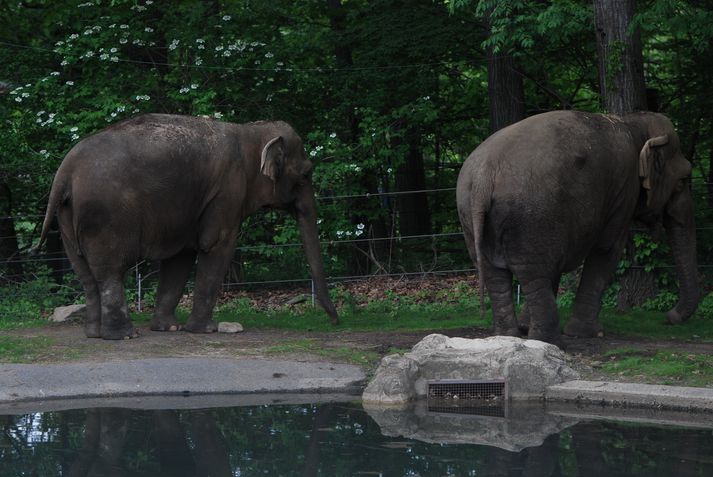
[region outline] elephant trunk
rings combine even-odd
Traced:
[[[667,319],[672,324],[678,324],[684,322],[696,311],[701,295],[701,290],[698,278],[696,251],[696,236],[692,202],[689,191],[685,190],[678,195],[667,208],[664,223],[674,256],[676,273],[679,283],[679,300],[675,307],[667,312]]]
[[[339,323],[338,317],[336,309],[329,296],[326,284],[324,269],[320,249],[319,238],[317,230],[316,204],[314,198],[313,190],[311,186],[305,186],[296,203],[296,210],[295,214],[297,219],[305,254],[310,267],[316,294],[318,300],[331,319],[331,323],[335,325]]]

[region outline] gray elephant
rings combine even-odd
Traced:
[[[319,301],[334,324],[338,323],[337,312],[328,295],[319,247],[314,194],[311,182],[312,165],[306,156],[301,137],[285,122],[264,122],[233,124],[206,118],[173,115],[147,114],[117,123],[81,141],[70,150],[57,171],[52,187],[40,240],[41,246],[56,212],[65,249],[86,292],[87,312],[85,331],[88,338],[121,339],[135,336],[124,293],[123,280],[126,271],[141,258],[160,260],[159,284],[151,330],[174,331],[180,328],[174,312],[197,258],[193,308],[185,327],[188,331],[202,333],[216,331],[212,313],[243,219],[265,207],[288,210],[296,217]]]
[[[465,161],[457,181],[457,206],[468,249],[491,298],[494,333],[515,336],[521,330],[529,329],[528,337],[556,343],[560,340],[559,323],[555,299],[561,274],[584,264],[571,318],[564,330],[565,335],[584,337],[601,336],[602,328],[598,320],[602,295],[610,282],[625,244],[629,226],[634,219],[650,224],[662,220],[672,246],[680,288],[679,303],[666,314],[670,323],[681,323],[695,312],[701,296],[697,274],[695,226],[689,183],[691,165],[682,154],[678,136],[669,120],[663,114],[637,113],[621,117],[572,111],[555,111],[530,117],[495,133],[480,145]],[[517,321],[512,298],[512,275],[521,281],[528,311]],[[484,289],[481,285],[481,310]]]

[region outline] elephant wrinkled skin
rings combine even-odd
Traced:
[[[212,313],[243,219],[264,207],[288,210],[297,218],[306,256],[315,282],[317,297],[335,325],[338,321],[336,310],[328,295],[318,241],[315,199],[311,181],[312,165],[306,156],[301,137],[285,122],[227,123],[208,118],[155,114],[148,114],[122,121],[80,141],[65,157],[54,178],[40,242],[44,240],[56,212],[65,249],[85,289],[87,306],[86,336],[108,339],[121,339],[135,336],[124,293],[123,280],[126,271],[142,258],[160,261],[159,286],[151,329],[160,331],[179,330],[175,310],[194,264],[197,260],[193,308],[185,328],[193,332],[211,332],[217,330]]]
[[[682,154],[678,136],[669,120],[663,115],[652,113],[635,113],[621,117],[572,111],[555,111],[534,116],[502,129],[483,142],[466,160],[459,174],[457,186],[457,206],[468,249],[491,298],[494,330],[497,334],[516,335],[527,329],[529,338],[558,343],[560,332],[555,298],[561,274],[584,264],[571,318],[563,332],[569,336],[589,337],[601,335],[602,329],[598,319],[602,294],[610,282],[624,247],[629,226],[634,219],[650,224],[662,221],[672,246],[680,288],[679,303],[666,314],[670,323],[681,323],[695,312],[701,296],[697,275],[695,225],[689,183],[691,165]],[[522,285],[526,303],[525,311],[516,319],[512,296],[513,274]]]

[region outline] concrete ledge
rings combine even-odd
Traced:
[[[596,404],[604,406],[623,407],[632,407],[675,410],[713,412],[713,389],[671,386],[577,380],[551,386],[546,389],[545,398],[546,402],[571,402],[585,404]]]
[[[0,364],[0,403],[19,401],[101,397],[167,395],[265,393],[357,393],[361,391],[365,377],[364,372],[358,366],[342,364],[254,359],[166,358],[100,363],[79,363],[47,365]]]

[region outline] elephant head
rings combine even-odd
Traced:
[[[313,166],[307,158],[302,140],[288,124],[281,122],[267,123],[267,134],[261,134],[263,146],[260,155],[260,166],[259,172],[263,179],[262,188],[263,205],[286,210],[292,214],[297,220],[305,253],[312,272],[317,299],[330,317],[333,324],[338,324],[338,319],[336,309],[328,295],[320,249],[317,227],[317,211],[311,179]]]
[[[682,153],[679,138],[671,122],[665,117],[659,114],[647,113],[638,113],[627,116],[625,120],[631,125],[634,136],[642,144],[639,156],[639,174],[643,191],[638,210],[637,218],[650,222],[652,218],[662,218],[673,251],[677,276],[679,281],[680,295],[677,305],[667,313],[668,320],[673,324],[680,323],[690,317],[696,310],[701,294],[697,275],[696,242],[693,203],[689,186],[691,170],[691,164]]]

